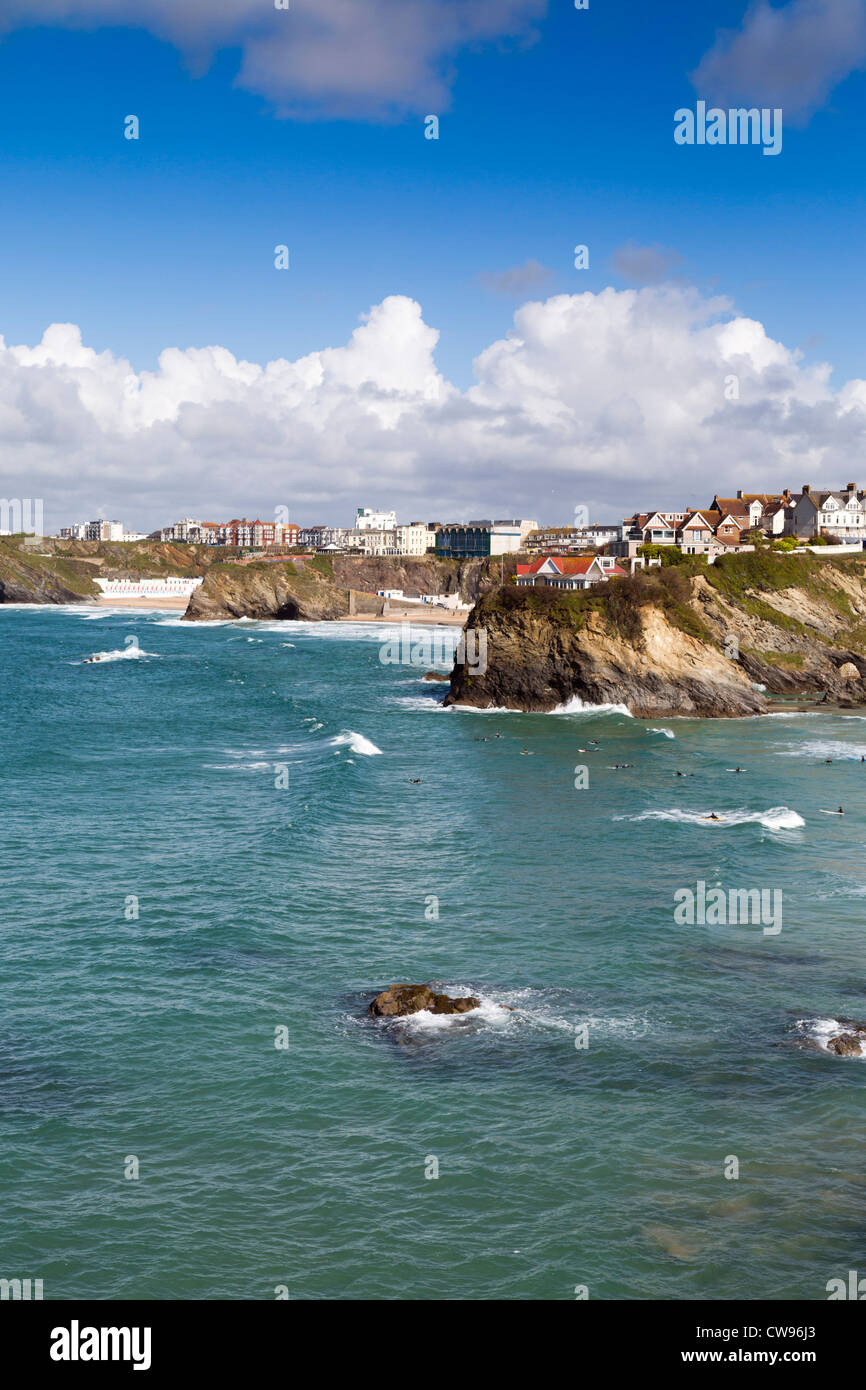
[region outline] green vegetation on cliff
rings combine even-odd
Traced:
[[[522,611],[565,624],[575,631],[581,631],[592,613],[602,614],[611,628],[627,642],[639,645],[642,639],[641,609],[649,605],[660,607],[671,624],[699,640],[711,640],[710,632],[689,603],[691,595],[690,575],[704,566],[685,563],[635,572],[633,576],[615,579],[583,591],[564,591],[549,587],[519,587],[503,586],[484,597],[476,608],[474,625],[482,626],[481,614],[512,614]]]
[[[682,557],[678,563],[655,567],[581,591],[505,586],[480,598],[469,619],[470,628],[487,629],[489,660],[483,673],[455,663],[447,703],[540,710],[554,709],[575,698],[590,704],[622,704],[642,718],[668,713],[736,718],[766,711],[768,695],[815,695],[850,709],[866,703],[866,557],[814,557],[772,552],[769,547],[753,553],[727,555],[709,567],[702,557]]]
[[[647,606],[657,607],[672,626],[700,641],[718,643],[695,602],[692,582],[699,574],[725,602],[749,616],[793,636],[828,643],[833,640],[822,628],[819,608],[812,623],[774,607],[772,597],[794,590],[829,607],[844,626],[846,643],[859,650],[866,650],[866,622],[860,621],[843,582],[866,580],[866,556],[819,559],[811,555],[794,555],[768,549],[728,555],[708,567],[704,557],[688,557],[581,591],[564,591],[549,587],[530,588],[503,586],[486,595],[476,608],[473,624],[481,627],[484,615],[528,613],[561,623],[574,631],[581,631],[592,613],[601,614],[609,629],[638,648],[642,642],[641,610]]]

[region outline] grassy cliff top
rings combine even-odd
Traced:
[[[579,631],[593,612],[603,614],[611,628],[628,641],[639,641],[641,632],[640,609],[648,604],[659,607],[673,626],[700,640],[715,640],[692,604],[692,580],[699,575],[727,602],[759,618],[787,628],[795,623],[759,597],[795,588],[829,603],[842,618],[856,619],[850,602],[834,579],[843,575],[862,580],[866,577],[866,556],[818,558],[812,555],[794,555],[766,550],[727,555],[708,566],[702,557],[683,557],[682,562],[646,570],[580,591],[569,592],[546,587],[503,586],[484,596],[476,607],[473,622],[482,626],[485,617],[525,614],[564,624]]]

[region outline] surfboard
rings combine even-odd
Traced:
[[[826,814],[841,815],[845,813],[842,811],[837,811],[821,809],[820,813]]]

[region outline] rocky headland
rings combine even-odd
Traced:
[[[462,562],[426,557],[370,557],[336,554],[332,556],[298,557],[282,563],[260,562],[213,565],[192,597],[184,618],[191,621],[237,618],[323,620],[348,617],[366,618],[382,616],[387,602],[376,593],[381,589],[401,590],[408,594],[456,595],[463,603],[472,603],[499,583],[500,561],[471,560]],[[505,574],[514,573],[515,562],[512,556]]]
[[[219,547],[151,541],[117,543],[0,536],[0,603],[64,604],[97,601],[101,595],[95,579],[122,580],[161,579],[170,576],[202,578],[184,615],[190,622],[237,618],[330,620],[354,616],[361,618],[381,616],[386,602],[376,593],[380,589],[401,590],[410,595],[435,594],[456,596],[469,605],[515,573],[515,558],[455,561],[434,557],[370,557],[358,555],[300,555],[284,561],[246,560],[239,551]]]
[[[27,539],[21,536],[0,537],[0,603],[62,604],[95,601],[101,595],[95,579],[124,580],[159,579],[175,576],[195,578],[203,575],[214,561],[213,547],[185,545],[149,541],[124,543],[61,540],[49,537]]]
[[[636,717],[692,716],[739,717],[767,712],[770,696],[800,697],[847,709],[866,703],[866,557],[821,558],[762,551],[726,556],[710,567],[695,558],[578,592],[503,586],[479,599],[467,621],[467,663],[455,665],[445,703],[549,712],[571,702],[624,705]],[[472,630],[486,633],[486,669],[470,658],[484,647]]]

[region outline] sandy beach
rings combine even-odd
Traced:
[[[407,621],[415,625],[443,625],[464,627],[468,616],[468,612],[459,612],[443,609],[433,609],[426,605],[399,607],[392,605],[386,615],[367,615],[359,613],[339,619],[337,621],[372,623],[382,624],[392,626]]]
[[[157,598],[141,598],[124,596],[112,597],[103,596],[96,599],[94,606],[114,609],[121,608],[149,610],[164,610],[185,612],[189,602],[188,597],[180,595],[176,596],[170,595]]]

